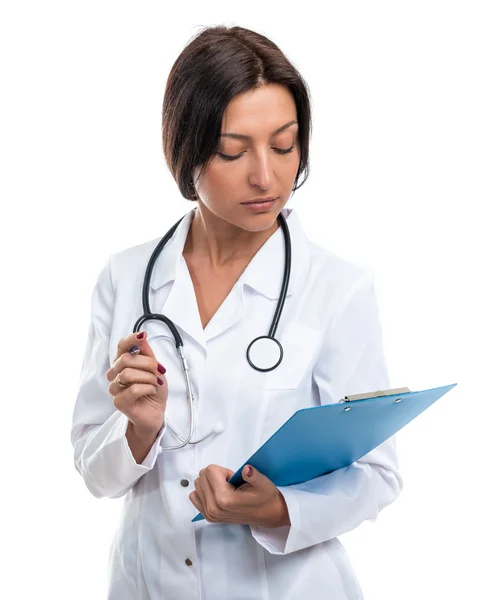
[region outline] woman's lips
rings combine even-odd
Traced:
[[[261,202],[243,203],[244,206],[254,211],[255,212],[265,212],[269,210],[273,207],[277,200],[277,198],[274,199],[269,201],[263,202]]]

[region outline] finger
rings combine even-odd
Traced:
[[[209,523],[216,523],[220,521],[218,511],[214,511],[213,514],[211,507],[206,504],[204,497],[201,490],[201,486],[189,495],[190,499],[193,504]],[[197,477],[196,485],[199,480]]]
[[[206,517],[205,512],[205,508],[197,492],[195,491],[194,491],[189,494],[189,498],[192,503],[195,507],[202,515]]]
[[[220,519],[221,510],[215,500],[214,495],[211,490],[206,491],[209,484],[204,476],[201,476],[201,470],[200,475],[195,481],[194,484],[196,489],[193,493],[198,503],[202,508],[197,507],[198,509],[209,522],[219,521]]]
[[[127,352],[119,357],[114,363],[112,367],[106,372],[106,377],[109,381],[113,381],[118,374],[129,367],[140,370],[148,371],[158,376],[162,376],[166,373],[166,369],[153,357],[153,358],[147,356],[137,355],[133,355]]]
[[[150,346],[147,341],[147,335],[145,331],[141,332],[135,332],[124,338],[120,339],[117,346],[117,354],[114,363],[124,352],[130,352],[132,348],[138,347],[141,353],[147,356],[154,357],[154,354]]]
[[[135,383],[148,384],[156,386],[165,384],[159,373],[155,374],[148,371],[130,368],[124,368],[113,380],[109,386],[109,393],[114,396],[120,393],[127,387]],[[121,379],[121,386],[117,378]]]
[[[233,500],[232,492],[235,488],[226,481],[226,474],[229,469],[224,469],[215,465],[210,465],[205,469],[201,469],[200,474],[201,489],[203,490],[204,499],[203,503],[208,511],[210,513],[218,519],[223,518],[224,514],[229,511]]]
[[[207,466],[204,470],[208,480],[212,488],[217,489],[222,489],[222,490],[234,488],[228,481],[235,473],[229,469],[216,465],[212,464]]]
[[[208,479],[205,469],[200,470],[198,481],[199,481],[199,486],[202,492],[202,496],[200,495],[204,505],[208,507],[210,510],[218,507],[218,504],[216,500],[215,491],[211,485]]]
[[[205,500],[204,492],[202,486],[202,484],[200,480],[200,477],[197,477],[194,481],[195,490],[197,494],[198,497],[204,506],[206,505]]]
[[[252,485],[247,482],[238,488],[227,482],[235,474],[232,470],[212,464],[205,468],[203,476],[201,480],[203,490],[207,490],[209,485],[214,494],[215,503],[219,510],[223,513],[222,520],[235,514],[247,507],[253,507],[257,505],[258,501],[256,495],[251,493],[238,495],[239,494],[232,495],[232,492],[251,492]],[[202,480],[206,478],[207,484]]]
[[[121,411],[134,404],[137,399],[143,396],[156,394],[157,388],[148,384],[143,384],[135,383],[124,389],[113,397],[113,403],[116,408]]]

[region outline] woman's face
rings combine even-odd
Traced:
[[[269,84],[235,97],[228,105],[223,117],[219,151],[212,159],[202,177],[198,181],[199,166],[194,174],[195,187],[201,208],[238,227],[250,231],[261,231],[271,227],[290,196],[299,165],[298,129],[296,108],[293,96],[286,87],[276,84]],[[272,206],[255,210],[243,204],[254,199],[268,197],[277,198]],[[224,157],[236,157],[230,160]],[[281,127],[282,131],[275,133]]]

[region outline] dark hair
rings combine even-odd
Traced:
[[[292,192],[302,186],[309,174],[309,139],[311,127],[311,112],[308,86],[296,69],[277,46],[265,36],[251,30],[236,26],[230,28],[220,25],[204,29],[192,39],[177,58],[169,74],[165,90],[162,114],[163,149],[168,167],[178,186],[183,197],[189,200],[197,200],[193,179],[194,168],[201,166],[201,175],[218,149],[223,115],[229,102],[237,95],[270,83],[281,84],[288,88],[294,98],[297,112],[300,161]],[[304,180],[298,186],[298,180],[303,172]]]

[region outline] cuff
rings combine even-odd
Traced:
[[[162,452],[161,441],[166,431],[166,421],[160,430],[149,452],[141,464],[137,463],[130,449],[126,436],[126,432],[129,421],[127,417],[122,413],[122,415],[119,419],[116,425],[118,429],[118,433],[122,438],[124,449],[130,463],[135,468],[137,472],[142,474],[152,469],[156,461],[157,456]]]
[[[271,554],[280,555],[288,554],[294,550],[293,545],[293,541],[300,530],[300,512],[296,496],[294,490],[288,488],[288,486],[280,487],[278,485],[278,489],[282,494],[287,506],[291,525],[274,528],[269,528],[262,526],[250,525],[251,532],[254,539]]]
[[[117,498],[126,493],[136,482],[143,475],[152,469],[158,456],[162,451],[160,443],[165,431],[165,426],[163,427],[142,464],[137,464],[131,452],[125,435],[129,420],[122,412],[116,410],[99,428],[94,430],[86,442],[85,447],[80,463],[81,472],[88,488],[95,497],[104,497]]]

